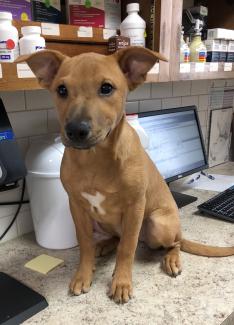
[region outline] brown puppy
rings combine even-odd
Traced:
[[[219,248],[201,245],[182,239],[178,209],[165,182],[141,145],[138,136],[125,119],[125,101],[129,90],[133,90],[144,81],[147,73],[158,59],[165,60],[161,55],[142,48],[130,47],[110,56],[105,56],[93,53],[85,54],[70,58],[54,51],[42,51],[22,59],[27,61],[42,86],[48,88],[51,92],[56,105],[61,126],[62,139],[66,147],[61,168],[61,176],[62,182],[67,192],[80,246],[80,261],[78,269],[71,283],[70,288],[73,293],[77,295],[89,291],[93,274],[95,255],[101,255],[109,251],[118,245],[116,263],[110,291],[110,295],[117,302],[127,302],[132,295],[132,266],[138,239],[144,240],[151,248],[158,248],[162,246],[168,249],[164,262],[165,271],[170,275],[176,276],[181,272],[180,249],[190,253],[207,256],[225,256],[234,254],[234,248]],[[101,240],[96,237],[97,232],[103,236]]]

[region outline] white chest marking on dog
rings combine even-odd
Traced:
[[[105,210],[101,207],[101,203],[105,200],[105,196],[100,193],[101,192],[96,192],[96,195],[92,195],[85,192],[82,192],[81,195],[90,203],[91,207],[91,211],[93,212],[96,210],[94,209],[95,207],[99,214],[103,215],[105,214]]]

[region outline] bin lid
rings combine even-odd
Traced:
[[[60,177],[60,167],[65,147],[64,146],[61,141],[61,138],[57,136],[47,136],[32,141],[26,156],[26,166],[29,174],[34,176],[47,177]]]

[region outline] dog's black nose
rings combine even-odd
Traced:
[[[72,121],[68,122],[65,128],[67,136],[70,140],[75,141],[79,141],[86,140],[89,134],[91,128],[89,122],[84,120],[79,122],[77,121]]]

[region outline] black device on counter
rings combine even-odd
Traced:
[[[15,279],[0,271],[0,324],[9,325],[17,325],[21,323],[43,309],[48,306],[48,305],[44,297],[34,291]],[[26,170],[24,162],[22,158],[8,117],[3,103],[0,97],[0,191],[8,190],[18,186],[18,181],[26,176]]]
[[[0,324],[9,325],[17,325],[21,323],[34,315],[48,306],[48,304],[44,297],[39,294],[30,288],[26,286],[17,280],[6,274],[0,271]]]
[[[234,185],[220,193],[208,200],[204,202],[198,206],[199,211],[206,213],[214,217],[232,222],[234,222]]]
[[[15,139],[13,131],[8,117],[2,100],[0,99],[0,191],[6,190],[17,187],[17,182],[21,179],[25,177],[26,173],[26,169],[18,147],[18,145]]]
[[[149,140],[149,144],[146,150],[150,157],[153,161],[163,177],[168,184],[172,181],[176,180],[202,170],[208,168],[207,158],[203,138],[196,106],[189,106],[187,107],[183,107],[170,109],[158,110],[149,112],[139,113],[138,116],[140,125],[144,129]],[[179,208],[197,200],[196,197],[176,192],[171,192]]]

